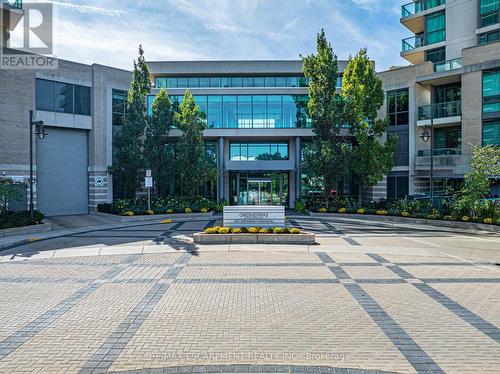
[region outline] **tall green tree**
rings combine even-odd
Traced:
[[[366,49],[362,49],[356,56],[350,58],[343,75],[342,94],[344,117],[345,122],[349,124],[351,140],[351,145],[348,153],[352,171],[358,185],[358,198],[361,205],[363,193],[366,189],[378,183],[389,173],[393,166],[393,156],[396,145],[397,137],[389,137],[385,142],[383,138],[388,126],[388,119],[377,119],[377,114],[384,101],[384,93],[381,80],[377,77],[373,63],[368,58]]]
[[[304,166],[308,171],[311,177],[321,181],[324,194],[325,206],[328,207],[331,191],[335,190],[343,175],[345,146],[341,138],[342,110],[342,104],[336,92],[336,83],[338,72],[338,65],[337,58],[330,44],[327,40],[324,31],[322,30],[317,36],[316,53],[302,58],[304,75],[309,80],[309,100],[307,106],[307,110],[312,122],[312,127],[315,135],[311,144],[304,152]]]
[[[177,154],[177,160],[178,174],[180,178],[182,193],[190,199],[194,199],[198,194],[202,185],[212,176],[213,170],[207,158],[203,136],[203,131],[206,127],[203,114],[195,103],[194,96],[187,90],[181,103],[179,113],[175,113],[175,123],[182,132],[182,136],[178,145]]]
[[[144,148],[144,155],[146,162],[146,166],[152,170],[154,182],[154,192],[158,197],[162,197],[167,194],[168,180],[168,175],[172,173],[174,162],[171,151],[166,142],[166,138],[173,124],[173,117],[174,115],[172,102],[168,96],[166,90],[162,88],[152,103],[152,114],[148,121],[145,133]]]
[[[137,61],[134,61],[134,68],[132,76],[132,81],[128,93],[127,108],[127,112],[124,124],[114,135],[113,143],[115,152],[114,157],[114,163],[110,170],[114,177],[114,181],[120,186],[123,191],[126,198],[133,198],[137,189],[139,188],[143,175],[141,172],[145,165],[143,154],[143,137],[147,124],[146,101],[146,96],[149,92],[151,85],[149,81],[149,71],[145,62],[142,46],[139,46],[139,56]]]

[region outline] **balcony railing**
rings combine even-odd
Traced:
[[[22,0],[0,0],[1,5],[2,4],[6,4],[17,8],[22,9]]]
[[[401,16],[404,18],[421,12],[425,10],[431,9],[438,6],[445,4],[446,0],[419,0],[402,5],[401,10]]]
[[[434,149],[434,156],[450,156],[461,155],[461,148],[436,148],[438,149]],[[418,150],[417,155],[419,157],[429,157],[431,153],[429,148],[425,150]]]
[[[427,120],[431,119],[431,109],[433,119],[440,118],[452,117],[461,115],[461,101],[454,101],[452,102],[448,102],[422,106],[418,107],[418,120]]]
[[[402,40],[402,50],[403,52],[415,49],[421,47],[425,45],[425,41],[423,36],[413,36]]]
[[[462,62],[461,58],[455,58],[457,59],[448,60],[443,62],[435,63],[434,64],[434,72],[442,72],[461,68],[462,66]]]

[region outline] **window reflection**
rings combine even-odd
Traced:
[[[289,157],[288,152],[288,143],[284,142],[230,142],[230,161],[254,161],[277,160],[288,160]]]

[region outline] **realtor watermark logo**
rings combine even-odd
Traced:
[[[0,0],[0,6],[2,9],[2,17],[0,17],[0,25],[2,30],[1,41],[2,48],[0,52],[0,69],[58,69],[58,63],[57,59],[53,54],[53,3],[22,3],[18,1],[10,0]]]

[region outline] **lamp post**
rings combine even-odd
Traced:
[[[430,146],[430,196],[431,202],[433,205],[434,190],[433,186],[434,178],[434,161],[433,163],[434,150],[433,117],[432,104],[430,107],[430,125],[424,127],[424,131],[421,136],[422,140],[427,143],[431,139]]]
[[[30,154],[30,178],[29,182],[30,188],[30,217],[33,218],[34,216],[33,190],[34,183],[33,172],[33,127],[35,127],[35,131],[34,134],[37,135],[40,140],[43,140],[47,134],[46,130],[45,130],[43,121],[34,121],[33,115],[33,111],[30,109],[30,123],[29,132]]]

